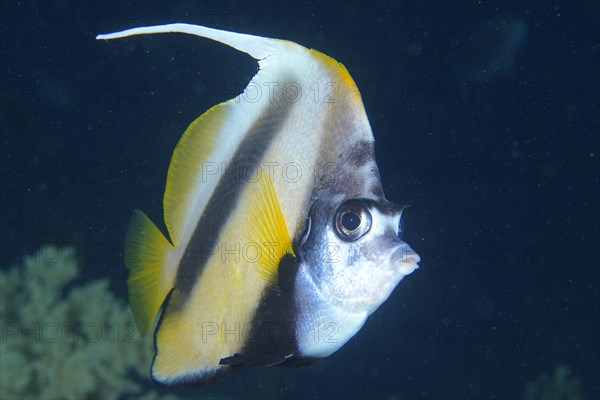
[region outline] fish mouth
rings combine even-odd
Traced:
[[[392,261],[392,265],[398,265],[403,268],[407,270],[406,275],[412,272],[418,268],[418,264],[420,261],[420,256],[406,244],[403,244],[395,249],[390,256],[390,260]]]
[[[419,255],[415,252],[406,244],[402,244],[391,252],[389,260],[389,268],[387,271],[387,279],[382,280],[378,285],[378,290],[370,296],[365,299],[372,304],[380,304],[384,302],[402,279],[416,270],[420,261]]]
[[[365,306],[370,309],[369,314],[373,312],[378,306],[384,302],[402,279],[416,270],[420,261],[420,256],[410,248],[407,244],[403,243],[392,251],[386,264],[388,267],[377,271],[381,274],[380,279],[373,280],[376,288],[369,294],[364,296],[344,297],[335,296],[338,300],[351,301],[355,308],[357,304]]]

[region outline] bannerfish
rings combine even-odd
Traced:
[[[323,53],[287,41],[225,31],[194,25],[178,23],[166,25],[134,28],[115,33],[98,35],[97,39],[117,39],[135,35],[177,32],[199,36],[226,44],[258,60],[259,70],[239,96],[211,108],[190,124],[176,146],[168,169],[163,204],[167,237],[144,213],[135,209],[126,236],[125,263],[129,271],[128,285],[130,306],[140,335],[146,335],[161,314],[154,331],[155,354],[151,368],[152,379],[162,384],[209,383],[218,380],[231,371],[247,365],[306,366],[335,352],[360,330],[368,317],[386,300],[402,278],[417,269],[420,258],[401,238],[402,207],[385,200],[374,154],[374,138],[357,86],[344,66]]]

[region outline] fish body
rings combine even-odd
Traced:
[[[370,314],[386,299],[402,278],[415,270],[420,259],[400,237],[402,208],[385,200],[373,151],[374,139],[358,89],[344,66],[326,55],[291,42],[184,24],[170,24],[101,35],[97,39],[113,39],[135,35],[173,32],[186,33],[219,41],[257,58],[260,69],[240,96],[213,107],[189,125],[176,147],[169,167],[163,203],[168,238],[140,211],[135,211],[127,234],[125,259],[129,272],[129,299],[140,334],[147,334],[158,313],[161,317],[155,330],[156,353],[152,367],[152,377],[161,384],[208,383],[243,365],[307,365],[336,351],[361,328]]]

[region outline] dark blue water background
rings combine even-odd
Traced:
[[[245,397],[267,392],[280,397],[339,398],[513,398],[522,395],[527,382],[560,364],[568,364],[586,396],[599,398],[599,294],[598,207],[599,65],[598,2],[464,2],[184,3],[3,2],[0,28],[2,181],[0,215],[3,266],[11,264],[43,243],[76,244],[81,250],[85,280],[109,276],[113,290],[125,299],[127,286],[121,246],[132,209],[141,207],[154,221],[161,221],[165,176],[173,148],[187,125],[209,107],[236,95],[257,70],[253,59],[212,41],[181,35],[147,36],[108,42],[94,40],[95,35],[131,27],[175,22],[187,22],[294,41],[319,50],[344,63],[358,84],[376,139],[376,152],[386,195],[391,201],[413,205],[405,211],[405,238],[422,256],[421,268],[405,280],[356,337],[333,356],[308,369],[258,369],[241,372],[221,384],[193,395],[213,393]]]

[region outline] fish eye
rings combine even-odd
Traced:
[[[334,222],[336,234],[343,240],[347,242],[352,242],[357,240],[364,236],[370,229],[371,225],[371,215],[363,201],[359,199],[351,199],[341,205],[336,212]]]

